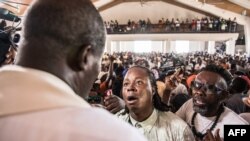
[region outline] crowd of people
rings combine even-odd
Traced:
[[[129,19],[127,23],[128,24],[118,24],[120,23],[116,20],[106,21],[104,23],[107,30],[107,33],[111,34],[116,33],[143,33],[143,32],[147,33],[154,32],[159,33],[164,32],[162,33],[175,32],[234,32],[232,33],[237,32],[237,26],[238,26],[236,18],[231,19],[230,17],[228,20],[222,18],[210,17],[206,17],[199,19],[200,18],[190,19],[185,19],[172,18],[171,20],[167,18],[166,20],[163,18],[158,21],[158,23],[153,23],[149,20],[151,19],[134,21]]]
[[[158,118],[166,116],[168,120],[177,119],[179,118],[166,114],[170,111],[174,113],[189,125],[196,140],[203,140],[208,137],[208,133],[213,134],[215,138],[224,139],[224,124],[250,124],[250,108],[246,101],[247,101],[249,93],[250,79],[249,71],[250,61],[244,54],[239,55],[213,54],[209,54],[205,52],[199,52],[186,54],[162,53],[151,53],[139,54],[128,52],[122,53],[115,53],[111,54],[105,53],[102,59],[102,70],[95,82],[91,93],[97,97],[104,97],[103,107],[107,107],[106,103],[108,103],[108,110],[115,114],[122,119],[139,129],[151,141],[174,138],[167,130],[163,133],[159,131],[158,127],[167,121],[158,121]],[[182,134],[177,136],[181,139],[184,135],[187,140],[194,140],[191,136],[187,136],[188,130],[185,131],[178,129]],[[175,127],[169,123],[170,128],[177,134]],[[182,129],[186,129],[184,125],[179,125]],[[88,102],[98,104],[94,100]],[[175,124],[181,123],[182,122],[175,121]]]
[[[77,0],[73,1],[63,0],[37,0],[32,3],[25,17],[23,36],[23,40],[18,49],[17,57],[10,51],[5,56],[8,61],[1,65],[0,74],[0,141],[32,141],[36,140],[53,141],[89,140],[94,141],[166,141],[220,141],[224,139],[224,125],[230,124],[243,125],[250,125],[250,98],[249,93],[250,79],[250,59],[243,55],[235,56],[223,54],[209,54],[205,52],[199,52],[182,55],[173,53],[158,53],[138,54],[130,52],[112,53],[103,53],[105,44],[105,25],[100,15],[90,0]],[[15,60],[14,65],[10,65]]]

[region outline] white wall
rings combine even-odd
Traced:
[[[242,52],[246,52],[246,48],[245,45],[236,45],[235,49],[235,53]]]
[[[117,52],[135,52],[136,49],[137,51],[139,47],[140,52],[144,52],[145,48],[142,47],[144,46],[137,46],[135,45],[135,41],[111,41],[110,46],[111,44],[111,49],[109,50],[106,49],[105,51],[110,53]],[[151,41],[151,46],[152,52],[159,52],[164,53],[177,52],[177,48],[176,41]],[[206,47],[206,41],[189,41],[189,52],[202,51],[204,51]],[[180,46],[179,48],[181,48]],[[214,46],[213,47],[214,49]]]
[[[210,54],[214,54],[216,52],[215,47],[215,41],[209,41],[208,44],[208,53]]]
[[[206,4],[199,2],[196,0],[175,0],[189,6],[193,7],[200,10],[210,13],[219,17],[221,17],[225,19],[231,18],[232,20],[235,16],[238,24],[244,25],[245,32],[246,50],[247,53],[249,57],[250,55],[250,17],[249,17],[242,15],[229,11],[222,9],[219,8],[212,5]]]
[[[205,15],[189,10],[170,4],[164,2],[158,1],[152,2],[146,2],[143,6],[138,2],[124,2],[120,4],[108,9],[101,12],[102,17],[105,21],[116,20],[121,24],[126,24],[129,19],[133,20],[138,21],[138,19],[145,19],[149,18],[152,23],[157,23],[159,19],[164,18],[164,19],[169,18],[169,19],[174,18],[184,19],[189,18],[189,19],[196,18],[200,18],[205,16]],[[230,18],[232,19],[236,17],[238,23],[244,25],[246,38],[246,44],[245,49],[249,56],[250,54],[250,18],[245,16],[228,11],[211,5],[205,4],[200,3],[195,0],[175,0],[177,1],[195,8],[215,15],[226,19]],[[171,43],[166,42],[162,45],[170,48],[168,49],[165,48],[164,52],[168,52],[174,50]],[[166,40],[188,40],[182,38],[189,38],[184,36],[179,39],[180,34],[178,37],[176,35],[175,39],[171,38],[171,39],[166,38]],[[232,42],[230,45],[230,54],[232,53],[234,46],[233,42],[236,39],[228,39],[233,41]],[[213,44],[209,42],[209,46],[208,51],[213,52],[215,51],[211,48]],[[209,40],[211,39],[207,39],[207,41],[215,41],[215,39]],[[224,34],[219,37],[224,38]],[[210,38],[213,36],[210,34]],[[221,38],[217,40],[222,40]],[[195,36],[194,34],[191,36]]]
[[[190,52],[199,51],[205,51],[206,43],[207,42],[201,41],[190,41],[189,44],[189,50]]]
[[[143,47],[141,46],[137,46],[135,45],[135,41],[111,41],[110,46],[111,44],[111,49],[110,51],[106,50],[104,51],[107,52],[112,52],[110,53],[115,52],[135,52],[135,50],[140,50],[141,52],[145,51]],[[152,51],[157,52],[162,52],[164,50],[163,45],[164,42],[162,41],[151,41],[151,44],[150,44]]]
[[[120,41],[120,51],[123,52],[130,51],[128,52],[133,52],[134,50],[134,42],[132,41]]]
[[[101,13],[102,16],[105,21],[116,20],[121,24],[127,24],[129,18],[130,19],[136,21],[140,19],[148,20],[146,19],[148,18],[150,19],[152,23],[158,23],[158,20],[164,18],[166,21],[166,19],[177,18],[185,20],[187,18],[191,19],[204,17],[205,15],[186,9],[164,2],[159,1],[155,1],[153,2],[146,2],[143,6],[138,2],[125,2],[103,11]]]
[[[164,51],[163,47],[163,43],[165,42],[162,41],[152,41],[152,48],[154,52],[163,52]]]

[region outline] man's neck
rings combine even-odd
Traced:
[[[211,117],[216,116],[220,113],[220,106],[218,106],[213,109],[217,109],[215,110],[214,111],[209,113],[203,116],[207,117]]]
[[[149,117],[150,117],[150,116],[153,112],[154,108],[153,105],[150,109],[145,112],[146,111],[131,111],[130,114],[133,119],[139,122],[141,122],[145,120]]]

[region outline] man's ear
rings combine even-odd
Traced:
[[[230,95],[228,91],[223,91],[221,95],[220,94],[220,99],[222,103],[226,101],[230,96]]]
[[[88,59],[89,55],[93,54],[92,53],[92,50],[91,45],[86,45],[88,46],[82,46],[80,47],[72,53],[71,53],[69,58],[68,60],[69,64],[73,70],[78,71],[86,70],[85,69],[85,68],[89,60]]]
[[[157,91],[157,86],[153,86],[152,89],[152,94],[155,95]]]

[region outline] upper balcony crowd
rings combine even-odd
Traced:
[[[127,23],[128,24],[119,24],[118,20],[104,21],[105,25],[108,34],[126,34],[147,33],[194,33],[199,32],[197,33],[203,32],[207,33],[228,32],[233,32],[231,33],[237,32],[237,28],[238,24],[237,23],[236,18],[230,19],[232,18],[226,19],[228,20],[221,18],[203,17],[205,18],[198,19],[200,18],[192,19],[181,20],[177,18],[167,19],[166,20],[163,18],[158,21],[158,23],[152,23],[149,18],[147,20],[143,20],[135,21],[129,19]]]

